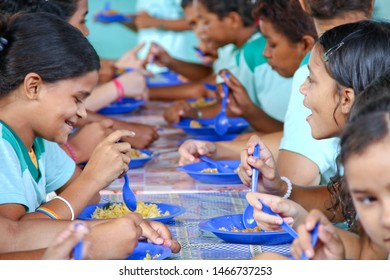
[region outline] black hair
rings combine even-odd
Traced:
[[[340,138],[340,144],[341,150],[338,159],[339,168],[345,165],[345,163],[350,156],[354,154],[362,154],[371,145],[379,142],[390,134],[390,95],[385,95],[374,99],[359,110],[352,119],[348,122],[343,131]],[[355,232],[359,230],[360,223],[358,223],[357,214],[353,204],[351,196],[348,190],[348,182],[344,177],[342,185],[334,194],[334,200],[340,208],[350,228]]]
[[[249,26],[254,24],[255,22],[252,16],[252,11],[257,1],[255,0],[198,0],[208,11],[217,15],[221,19],[222,19],[232,12],[236,12],[241,16],[244,26]]]
[[[298,0],[258,0],[255,8],[253,11],[253,17],[256,19],[265,19],[270,22],[278,32],[286,36],[291,42],[296,43],[300,41],[304,35],[309,35],[317,40],[317,34],[313,20],[302,8]]]
[[[305,7],[307,8],[309,15],[317,19],[332,19],[338,16],[340,16],[350,12],[362,12],[367,15],[368,19],[371,16],[370,11],[372,0],[311,0],[304,0]]]
[[[390,67],[390,32],[390,22],[380,22],[367,20],[358,22],[341,25],[327,31],[319,38],[318,43],[322,47],[324,54],[323,59],[327,70],[331,77],[335,79],[339,85],[352,88],[357,96],[367,85],[378,77]]]
[[[79,30],[55,16],[47,13],[19,13],[7,19],[4,15],[0,15],[0,38],[4,38],[7,42],[0,53],[0,94],[4,96],[8,94],[19,86],[23,81],[27,74],[33,72],[39,74],[44,81],[51,83],[61,80],[81,76],[91,71],[99,70],[100,65],[98,55],[92,46]]]
[[[353,106],[349,115],[349,119],[353,119],[357,117],[361,114],[364,113],[374,107],[376,110],[380,108],[381,104],[376,104],[376,102],[371,102],[372,99],[378,99],[383,97],[390,96],[390,68],[381,75],[367,86],[359,95],[354,101]],[[388,106],[385,101],[382,106]],[[372,103],[371,105],[367,105],[368,102]]]
[[[46,12],[57,16],[66,21],[68,21],[74,15],[77,10],[78,6],[78,0],[52,0],[48,1],[44,0],[0,0],[0,11],[12,15],[18,12],[26,12],[31,13],[42,12]]]
[[[192,5],[194,0],[182,0],[181,3],[181,7],[184,9],[189,6]]]

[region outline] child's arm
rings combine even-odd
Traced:
[[[204,87],[202,82],[198,82],[196,83],[190,83],[181,85],[173,86],[153,87],[149,89],[149,100],[172,101],[186,99],[195,98],[199,98],[207,96],[207,91]]]

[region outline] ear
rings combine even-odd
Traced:
[[[355,94],[353,89],[351,88],[343,87],[342,89],[340,102],[341,112],[346,115],[349,115],[350,112],[353,104],[355,100]]]
[[[230,23],[233,29],[236,29],[242,26],[243,26],[243,24],[241,16],[236,12],[229,12],[229,13],[225,18],[230,21]]]
[[[305,55],[310,51],[311,51],[314,46],[314,45],[316,41],[312,36],[308,35],[304,35],[301,40],[302,49],[305,54]]]
[[[35,73],[30,73],[25,76],[23,87],[24,89],[25,96],[30,99],[33,100],[38,98],[41,87],[43,82],[41,76]]]

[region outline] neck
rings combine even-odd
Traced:
[[[256,30],[257,28],[255,25],[253,26],[244,27],[239,33],[234,36],[236,36],[236,40],[233,42],[236,47],[241,48],[249,39],[253,34]]]
[[[361,12],[348,12],[348,13],[340,15],[334,18],[330,19],[318,19],[314,18],[314,21],[318,36],[320,36],[327,31],[337,26],[349,23],[357,22],[363,20],[367,20],[369,19],[365,13]]]
[[[21,111],[21,107],[27,108],[24,106],[20,106],[20,102],[25,102],[16,96],[12,92],[9,96],[4,98],[0,100],[0,119],[10,127],[18,136],[22,141],[26,147],[28,151],[31,150],[35,136],[31,128],[31,124],[28,122],[33,114],[30,114],[27,109]]]

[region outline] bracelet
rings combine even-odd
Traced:
[[[61,219],[55,212],[50,209],[49,209],[45,207],[38,207],[35,212],[39,212],[44,214],[48,216],[52,219],[56,219],[57,220]]]
[[[120,101],[121,101],[125,94],[125,91],[123,86],[121,82],[116,78],[111,81],[113,81],[116,88],[117,94],[117,100]]]
[[[64,145],[67,149],[70,155],[70,156],[73,160],[73,161],[77,163],[77,156],[74,150],[68,142],[67,141]]]
[[[60,196],[56,196],[52,199],[58,199],[64,202],[68,207],[71,213],[71,220],[73,221],[75,217],[73,208],[72,207],[70,203],[64,198]]]
[[[283,197],[281,198],[287,199],[291,196],[292,190],[292,184],[291,182],[287,177],[281,176],[281,180],[282,180],[287,183],[287,190]]]

